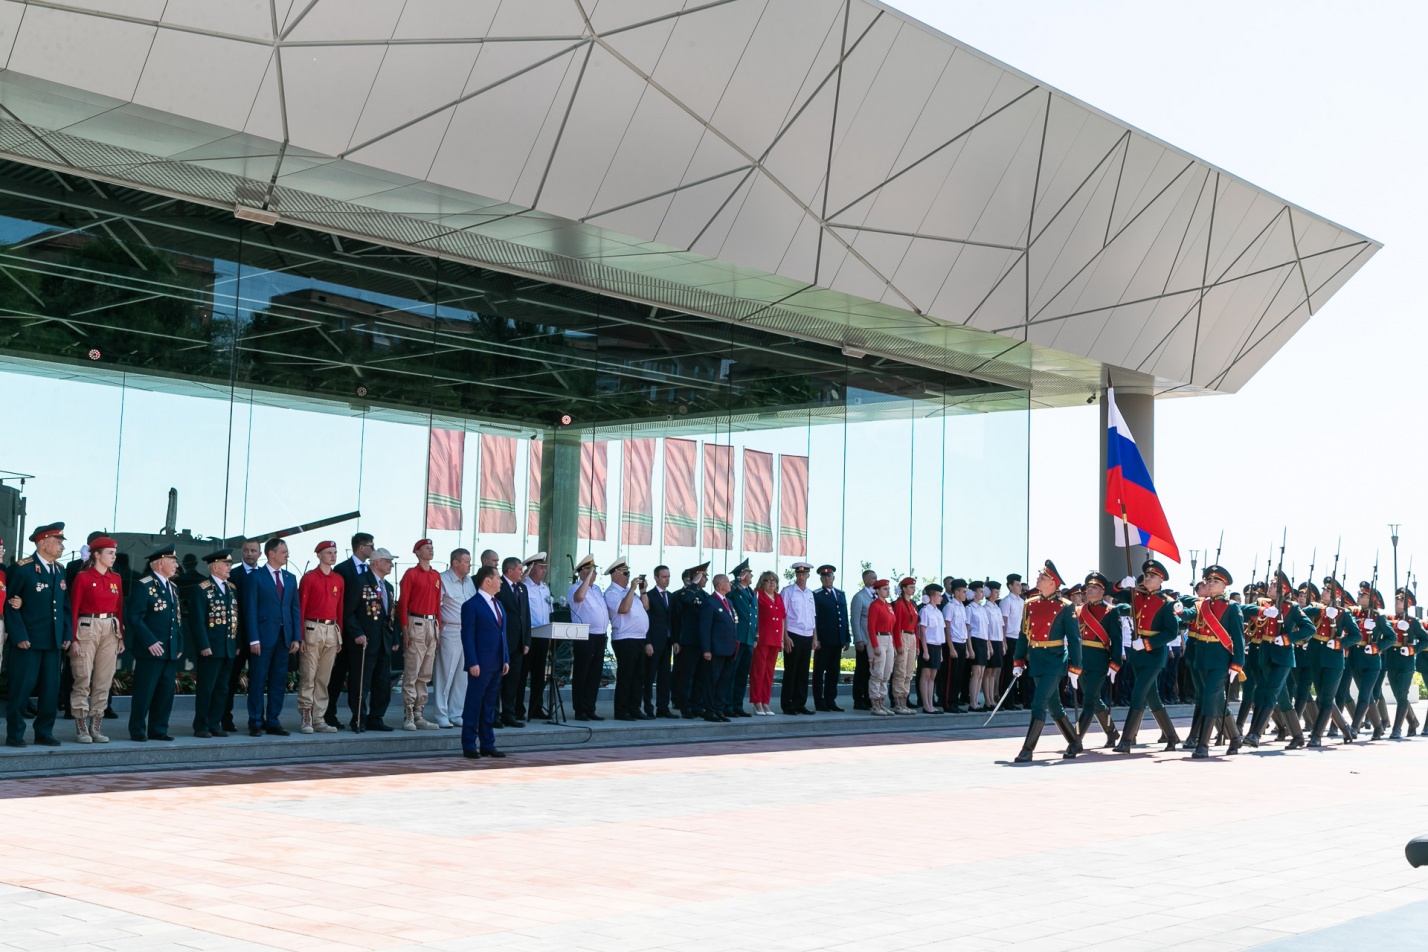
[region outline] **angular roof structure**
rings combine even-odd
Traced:
[[[255,209],[295,225],[444,257],[833,345],[1029,389],[1035,406],[1082,402],[1114,373],[1166,394],[1235,391],[1377,251],[1379,244],[1265,192],[872,0],[222,0],[0,0],[0,157],[217,206]]]

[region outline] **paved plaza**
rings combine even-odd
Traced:
[[[502,761],[466,762],[457,757],[0,780],[0,949],[239,949],[770,950],[1030,949],[1043,950],[1243,949],[1262,945],[1284,952],[1367,947],[1410,948],[1428,932],[1428,870],[1412,870],[1402,858],[1404,841],[1428,828],[1428,739],[1284,752],[1278,746],[1205,762],[1154,752],[1121,757],[1098,751],[1061,762],[1055,732],[1046,734],[1033,766],[1011,767],[1021,732],[996,729],[750,740],[522,753]]]

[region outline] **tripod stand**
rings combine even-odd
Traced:
[[[556,647],[558,643],[555,639],[551,639],[551,645],[547,652],[544,675],[546,679],[546,707],[549,717],[545,723],[559,725],[566,723],[566,717],[556,675],[556,663],[557,657]]]

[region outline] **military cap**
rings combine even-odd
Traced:
[[[1058,587],[1063,585],[1063,579],[1052,561],[1047,558],[1039,573],[1046,575],[1052,579]]]
[[[420,539],[413,545],[413,554],[416,554],[424,546],[429,546],[433,545],[432,539]]]
[[[382,560],[391,561],[395,561],[393,554],[384,547],[375,549],[371,557],[372,561]]]
[[[325,540],[320,542],[315,546],[314,551],[315,554],[319,554],[324,550],[329,548],[336,549],[336,542],[331,540]]]
[[[88,542],[91,552],[106,548],[117,548],[118,544],[115,540],[107,536],[101,534]]]
[[[1399,587],[1396,591],[1396,597],[1405,599],[1405,607],[1412,607],[1416,605],[1416,599],[1414,593],[1405,586]]]
[[[176,547],[172,544],[168,544],[151,553],[146,557],[145,561],[149,563],[165,557],[176,557]]]
[[[1209,565],[1202,571],[1202,578],[1206,580],[1217,579],[1221,581],[1227,586],[1232,585],[1232,576],[1225,568],[1219,565]]]
[[[966,580],[959,578],[952,578],[948,585],[948,589],[954,591],[961,589],[965,589],[969,586]]]
[[[734,578],[738,578],[744,571],[750,571],[750,560],[746,558],[733,568],[731,573]]]
[[[1002,587],[1001,583],[995,580],[988,580],[987,584],[989,588],[993,590],[1000,591]]]
[[[813,567],[811,564],[805,561],[794,562],[791,567],[795,572],[802,571],[811,571]]]
[[[1086,575],[1083,584],[1084,586],[1097,585],[1106,591],[1111,591],[1111,584],[1108,578],[1099,572],[1093,571]]]
[[[1359,595],[1369,595],[1371,598],[1371,607],[1380,608],[1384,607],[1383,595],[1366,581],[1361,581],[1359,585]]]
[[[1159,561],[1152,558],[1147,558],[1143,563],[1141,569],[1142,574],[1150,573],[1152,572],[1159,576],[1163,581],[1169,581],[1170,577],[1169,573],[1165,566]]]
[[[52,536],[57,536],[63,541],[65,537],[63,534],[65,523],[61,522],[57,522],[46,525],[37,527],[32,533],[28,540],[35,543]]]
[[[1307,581],[1299,586],[1297,592],[1308,592],[1312,600],[1319,600],[1321,596],[1320,589],[1311,581]]]
[[[1006,581],[1008,585],[1022,581],[1023,579],[1021,575],[1016,573],[1011,573],[1006,576]]]
[[[935,593],[940,593],[944,591],[943,587],[939,584],[935,583],[931,583],[923,588],[924,595],[929,595]]]
[[[627,560],[623,557],[617,557],[606,569],[604,575],[611,575],[617,570],[623,567],[627,569],[629,568]]]
[[[916,579],[910,576],[904,578],[898,583],[898,587],[901,588],[911,585],[916,586]]]
[[[593,553],[587,553],[575,566],[576,571],[578,572],[587,566],[594,567],[596,564]]]
[[[1276,569],[1274,576],[1274,581],[1277,582],[1283,592],[1293,591],[1294,587],[1292,582],[1287,575],[1280,569]]]
[[[231,556],[232,550],[228,548],[223,548],[210,553],[201,558],[205,563],[210,564],[217,562],[232,562]]]
[[[873,587],[875,590],[881,588],[890,588],[890,583],[888,579],[878,579],[874,581]]]
[[[542,551],[534,554],[523,560],[523,565],[530,566],[546,562],[548,557],[548,552]]]
[[[833,574],[837,571],[836,567],[830,564],[825,564],[818,567],[816,571],[818,575]]]
[[[1066,593],[1068,596],[1085,592],[1084,591],[1084,587],[1082,583],[1076,583],[1066,589]]]

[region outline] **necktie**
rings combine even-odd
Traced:
[[[280,601],[283,597],[284,591],[284,586],[281,571],[275,571],[273,573],[275,581],[277,596]]]
[[[366,563],[359,563],[357,566],[357,573],[359,576],[365,573],[368,567]]]
[[[499,626],[504,626],[504,617],[499,603],[493,599],[492,602],[492,606]]]
[[[384,612],[389,612],[388,595],[386,587],[379,579],[378,587],[381,593],[381,598]]]

